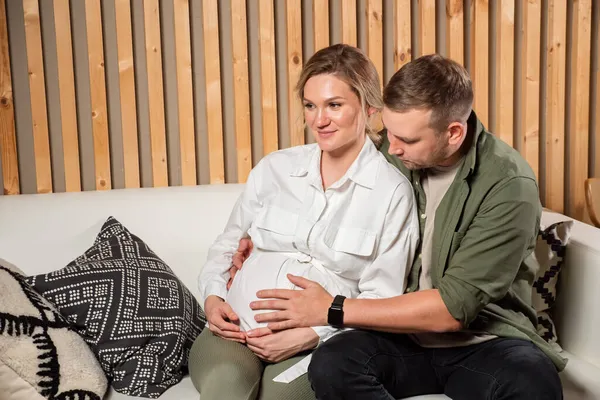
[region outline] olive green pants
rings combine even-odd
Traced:
[[[262,361],[245,345],[216,337],[207,327],[196,339],[191,349],[189,359],[189,370],[192,381],[201,395],[201,400],[298,400],[314,400],[315,398],[306,374],[288,383],[273,382],[273,378],[306,356],[306,354],[297,356],[276,364],[269,364]]]

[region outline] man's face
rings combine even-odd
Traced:
[[[398,157],[406,167],[411,170],[416,170],[434,167],[441,164],[451,155],[448,146],[448,135],[444,132],[436,132],[429,124],[431,114],[431,110],[424,110],[416,109],[404,112],[396,112],[384,107],[382,114],[382,121],[387,129],[387,133],[390,144],[389,149],[389,153]]]

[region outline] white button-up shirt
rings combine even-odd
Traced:
[[[419,224],[411,183],[381,155],[368,137],[361,151],[344,176],[324,191],[320,172],[321,152],[317,144],[298,146],[274,152],[264,157],[250,173],[245,189],[235,205],[224,231],[209,249],[208,258],[199,278],[199,287],[203,303],[209,295],[217,295],[229,303],[240,319],[242,331],[265,325],[254,321],[255,314],[263,312],[250,310],[249,303],[257,299],[256,292],[261,289],[278,288],[294,288],[287,278],[289,272],[318,282],[333,295],[339,294],[355,298],[385,298],[402,294],[419,240]],[[226,288],[231,261],[241,238],[247,236],[253,240],[254,250],[237,274],[229,291]],[[323,342],[336,332],[335,327],[312,327]]]

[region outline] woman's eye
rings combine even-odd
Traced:
[[[330,107],[334,109],[340,108],[341,106],[341,104],[339,103],[330,103]]]
[[[314,105],[310,103],[305,103],[304,106],[306,109],[310,110],[314,108]]]

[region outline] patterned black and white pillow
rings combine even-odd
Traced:
[[[59,313],[57,309],[31,287],[25,280],[24,274],[16,267],[5,261],[0,259],[0,364],[5,374],[10,372],[10,379],[3,373],[0,382],[0,398],[6,400],[27,398],[101,400],[107,390],[107,379],[97,360],[87,344],[72,328],[68,321]]]
[[[570,233],[573,223],[572,221],[563,221],[554,223],[539,231],[534,255],[539,266],[533,285],[532,298],[532,304],[537,313],[538,320],[537,329],[539,335],[553,346],[558,351],[562,350],[559,344],[554,323],[551,315],[553,307],[556,301],[558,279],[563,266],[568,242],[570,237]]]
[[[133,234],[111,216],[103,226],[92,247],[61,270],[29,278],[33,287],[57,305],[61,312],[71,321],[93,350],[116,391],[127,395],[157,398],[168,388],[178,383],[187,372],[188,357],[191,346],[206,324],[206,318],[200,306],[192,294],[173,272],[140,238]]]

